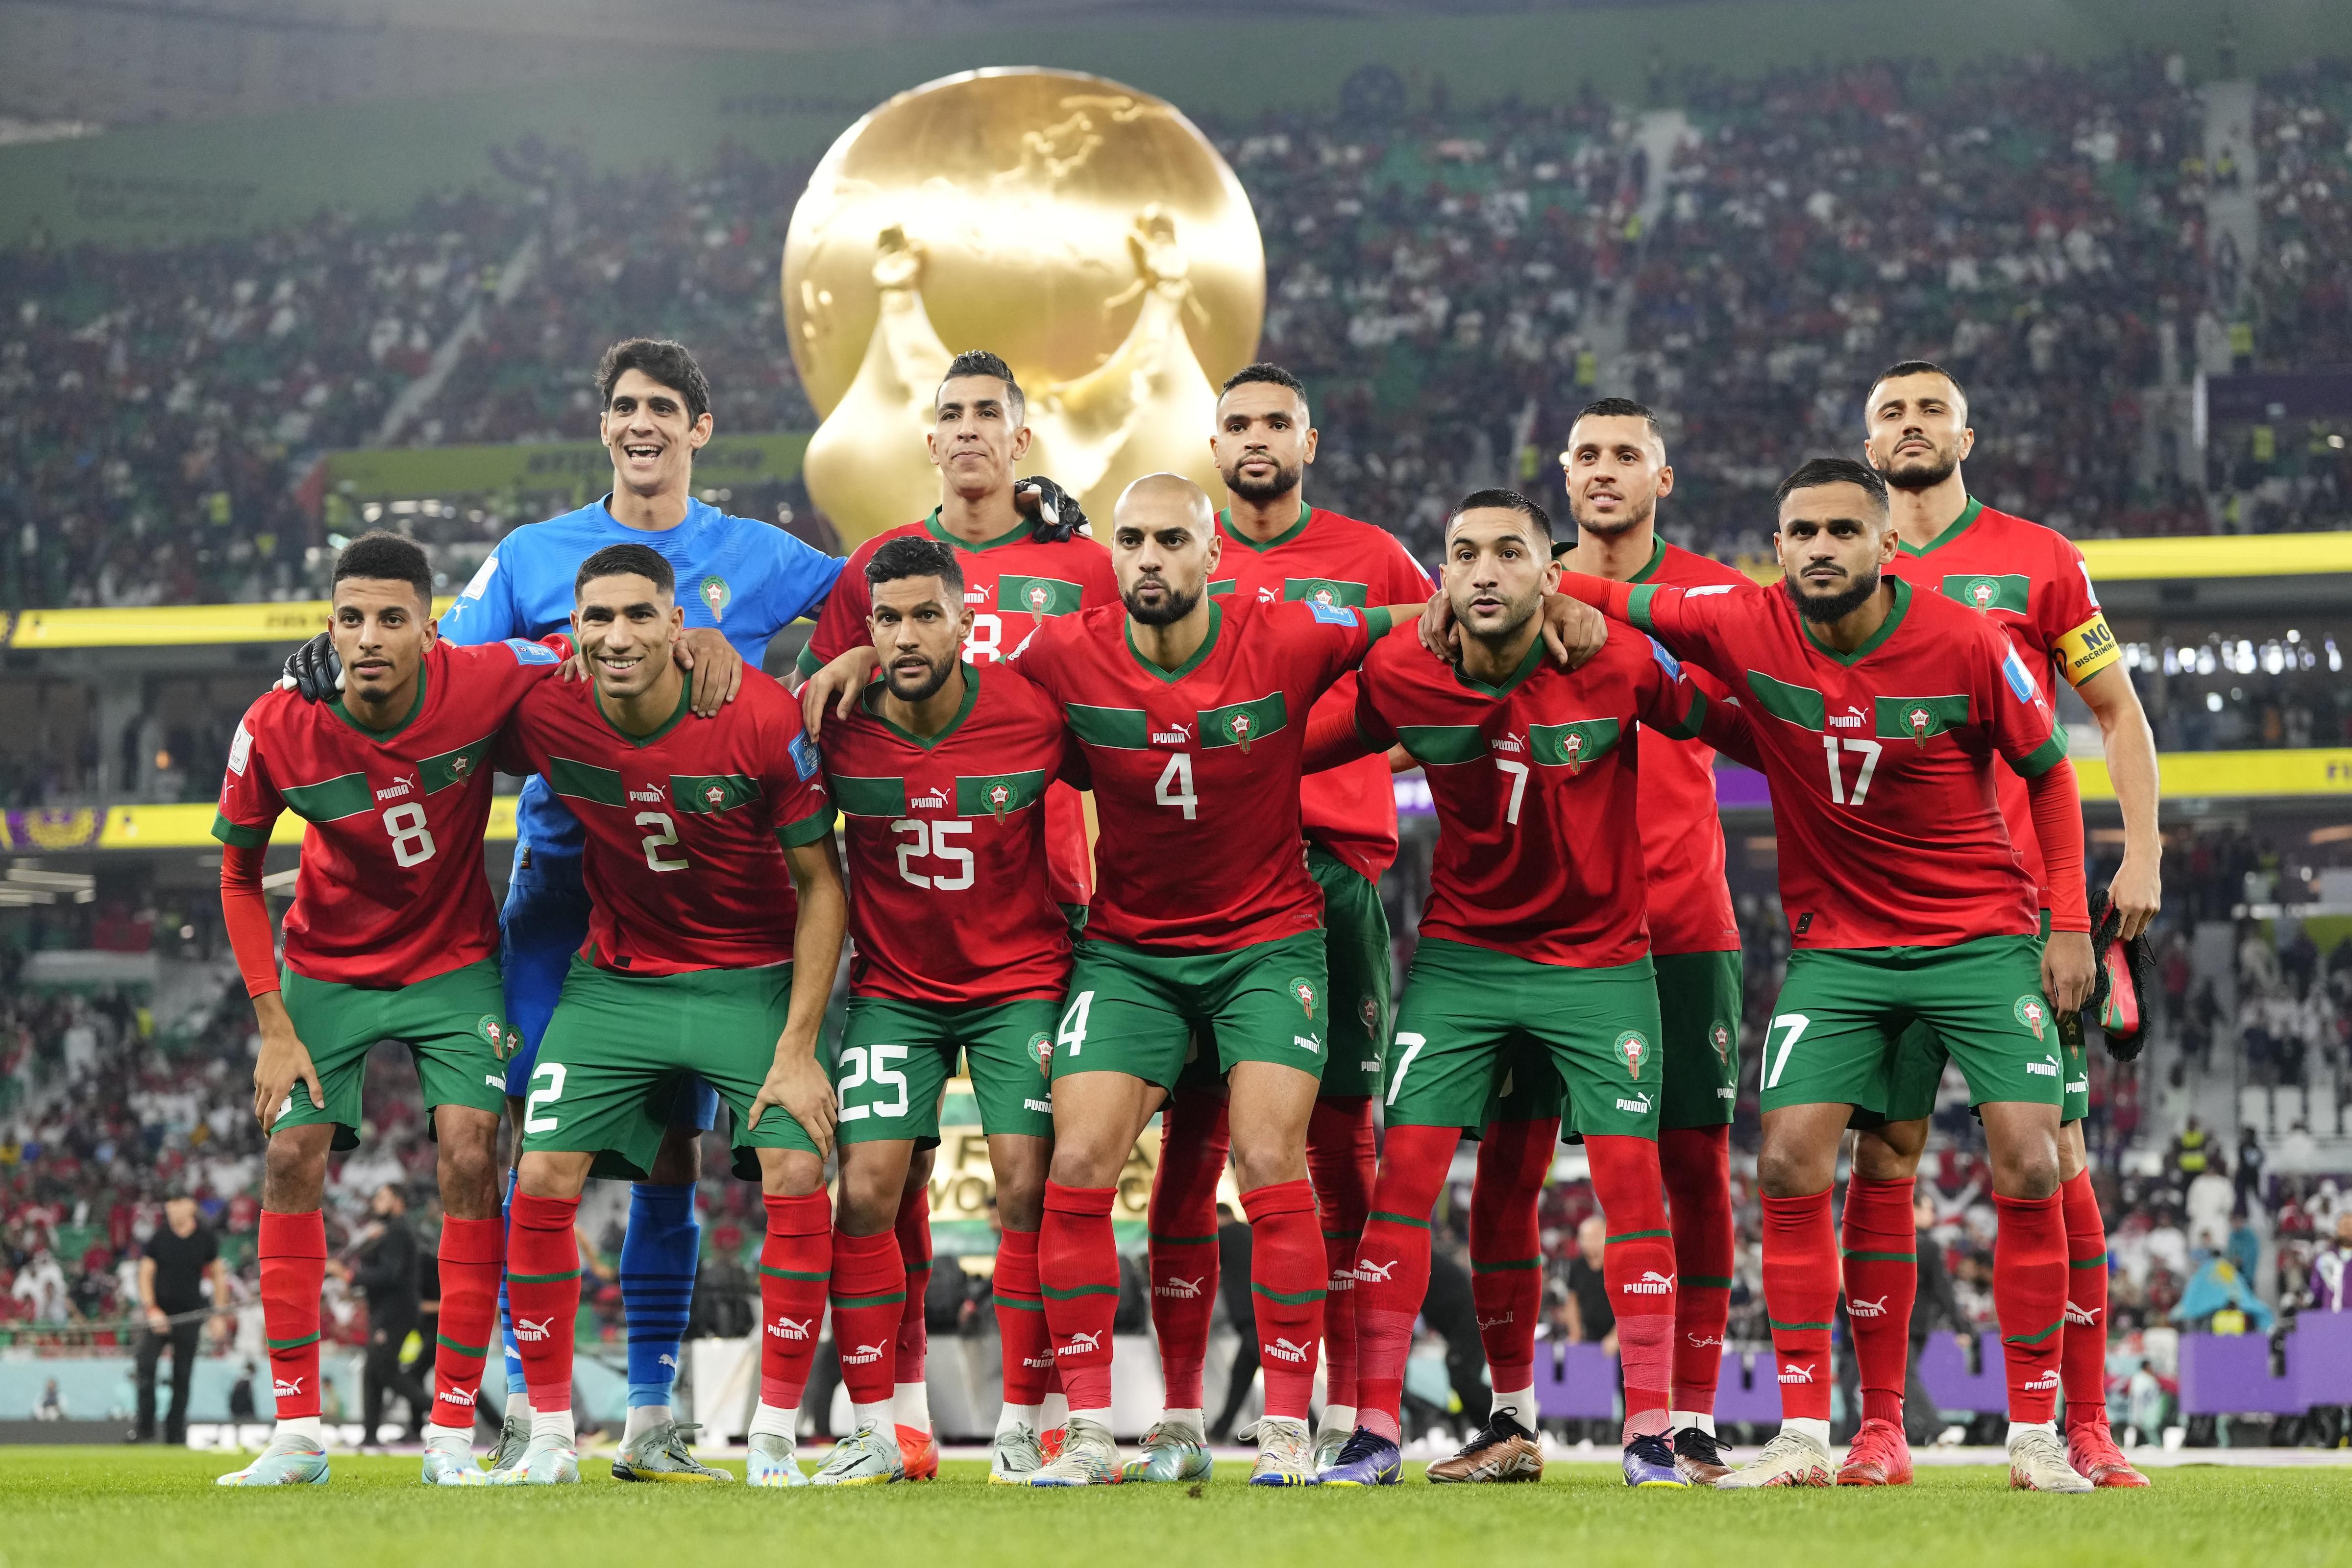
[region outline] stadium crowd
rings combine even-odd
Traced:
[[[2140,396],[2169,362],[2184,375],[2211,354],[2283,368],[2346,361],[2346,68],[2327,61],[2264,83],[2257,140],[2264,254],[2208,268],[2202,200],[2209,183],[2249,176],[2203,165],[2200,101],[2166,58],[2130,53],[2080,66],[2015,60],[1947,69],[1914,60],[1777,72],[1749,82],[1694,76],[1679,87],[1697,139],[1655,169],[1631,115],[1591,96],[1555,105],[1455,105],[1440,91],[1384,113],[1277,110],[1247,124],[1207,123],[1251,194],[1268,247],[1266,349],[1318,385],[1321,494],[1429,552],[1444,500],[1488,479],[1536,477],[1562,413],[1588,400],[1608,351],[1638,395],[1673,411],[1682,491],[1666,526],[1678,542],[1727,557],[1757,550],[1757,498],[1803,453],[1849,446],[1866,369],[1924,350],[1977,384],[1981,437],[1970,471],[1985,498],[2084,537],[2210,530],[2336,526],[2351,483],[2324,433],[2229,430],[2215,437],[2206,493],[2143,473]],[[723,431],[807,428],[814,419],[791,367],[773,276],[783,226],[807,168],[729,147],[702,173],[593,174],[573,156],[530,142],[499,151],[495,187],[428,199],[393,222],[322,216],[253,238],[119,251],[33,247],[0,255],[2,416],[0,597],[16,605],[284,597],[315,591],[310,550],[324,541],[317,456],[374,439],[392,404],[477,306],[482,329],[399,438],[420,444],[575,437],[588,428],[584,369],[604,343],[635,331],[680,337],[705,357]],[[456,531],[493,536],[530,510],[511,497]],[[2160,450],[2151,471],[2178,474],[2179,451]]]

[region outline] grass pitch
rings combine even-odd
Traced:
[[[215,1489],[226,1456],[146,1450],[0,1448],[0,1568],[94,1564],[151,1568],[292,1562],[354,1568],[701,1563],[728,1562],[1040,1568],[1143,1562],[1294,1563],[1305,1568],[1684,1562],[1729,1568],[1999,1564],[2260,1563],[2264,1568],[2352,1563],[2352,1469],[2185,1468],[2158,1471],[2153,1489],[2066,1498],[2010,1493],[2004,1469],[1924,1468],[1912,1489],[1743,1494],[1628,1491],[1610,1466],[1554,1464],[1539,1486],[1433,1488],[1410,1466],[1404,1485],[1373,1491],[1250,1490],[1240,1465],[1223,1465],[1206,1487],[1157,1486],[1049,1493],[987,1486],[983,1463],[949,1462],[939,1482],[827,1492],[613,1484],[604,1459],[583,1460],[582,1485],[560,1489],[425,1489],[414,1458],[337,1458],[330,1486],[263,1491]]]

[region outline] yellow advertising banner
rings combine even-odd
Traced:
[[[118,608],[47,609],[16,612],[7,630],[6,646],[15,649],[40,649],[300,642],[325,629],[330,608],[328,600],[273,603]],[[455,595],[436,599],[435,614],[445,612]]]

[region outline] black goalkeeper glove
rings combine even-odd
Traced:
[[[2155,966],[2152,948],[2145,933],[2126,941],[2120,938],[2122,918],[2104,889],[2090,895],[2089,909],[2095,960],[2095,989],[2083,1012],[2084,1021],[2099,1025],[2110,1057],[2127,1063],[2138,1056],[2147,1043],[2150,1021],[2148,1008],[2154,997]]]
[[[1014,492],[1015,509],[1036,519],[1032,536],[1036,542],[1060,542],[1078,535],[1091,536],[1090,523],[1076,500],[1049,478],[1038,476],[1017,482]]]
[[[321,632],[295,649],[284,663],[279,689],[296,690],[306,702],[331,701],[342,691],[343,670],[328,633]]]

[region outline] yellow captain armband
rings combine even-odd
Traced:
[[[2069,683],[2079,688],[2084,681],[2120,658],[2121,647],[2101,612],[2095,612],[2089,619],[2058,637],[2053,652]]]

